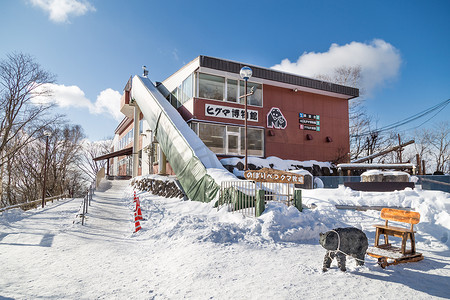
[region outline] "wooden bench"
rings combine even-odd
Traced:
[[[412,255],[416,254],[415,243],[415,232],[413,228],[414,224],[418,224],[420,220],[420,214],[417,212],[409,211],[387,208],[382,208],[380,217],[385,220],[385,225],[373,225],[376,229],[375,243],[375,247],[381,248],[389,250],[395,250],[389,243],[389,236],[398,237],[402,239],[401,246],[399,250],[402,255]],[[390,226],[387,221],[392,221],[410,224],[410,228],[399,227],[395,226]],[[380,245],[379,240],[381,235],[384,235],[385,244]],[[410,251],[406,251],[406,245],[409,238],[411,245]]]

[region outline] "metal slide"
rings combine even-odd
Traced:
[[[208,174],[207,169],[214,169],[213,174],[229,174],[226,176],[234,176],[225,169],[219,161],[216,156],[200,139],[190,128],[175,108],[169,103],[148,78],[135,75],[132,80],[131,96],[132,100],[136,102],[154,134],[160,146],[187,195],[192,200],[206,202],[212,201],[216,196],[220,188],[220,183]]]

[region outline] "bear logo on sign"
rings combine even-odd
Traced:
[[[267,115],[267,127],[270,128],[285,129],[287,126],[287,121],[281,112],[279,108],[274,107],[273,106]]]

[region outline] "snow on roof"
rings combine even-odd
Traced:
[[[410,176],[407,172],[397,171],[389,171],[373,170],[369,170],[365,172],[360,175],[363,176],[379,175],[388,176],[396,176],[407,175],[408,177]]]
[[[338,164],[337,167],[343,169],[353,168],[368,169],[410,169],[415,168],[415,164],[410,163],[398,164],[392,164],[372,163],[344,163],[342,164]]]

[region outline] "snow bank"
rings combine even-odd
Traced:
[[[364,192],[354,191],[342,186],[337,189],[327,189],[303,190],[303,207],[317,207],[313,209],[304,209],[301,213],[294,207],[275,202],[269,202],[263,214],[258,218],[243,217],[239,212],[232,213],[223,208],[218,211],[213,207],[213,203],[198,203],[194,201],[181,202],[177,199],[154,198],[152,194],[144,193],[140,195],[141,201],[149,210],[148,220],[152,218],[151,207],[156,205],[170,207],[170,214],[180,216],[170,224],[165,224],[162,228],[188,227],[189,231],[177,232],[172,231],[164,233],[173,238],[179,234],[179,238],[227,243],[241,242],[246,243],[276,243],[280,242],[301,243],[317,241],[319,233],[338,227],[354,226],[365,231],[368,236],[374,237],[374,229],[372,225],[381,221],[378,211],[337,210],[335,205],[374,206],[412,207],[421,214],[421,222],[415,227],[418,231],[418,245],[428,246],[432,245],[441,248],[449,245],[450,217],[448,213],[450,206],[450,199],[448,193],[433,191],[406,190],[386,193]],[[147,227],[144,221],[143,228]]]
[[[249,156],[248,159],[248,164],[253,166],[257,169],[266,168],[270,168],[278,170],[287,171],[297,170],[301,169],[305,169],[310,170],[313,174],[317,176],[322,175],[322,170],[326,169],[328,174],[326,175],[332,174],[334,166],[329,162],[320,162],[313,160],[306,161],[288,160],[284,160],[280,158],[273,156],[265,158],[261,158]],[[230,167],[234,167],[233,168],[232,172],[237,176],[243,177],[241,170],[243,169],[244,162],[244,158],[231,157],[229,158],[225,158],[220,160],[221,163],[231,171]]]
[[[360,176],[380,175],[387,176],[410,176],[407,172],[399,171],[391,171],[373,170],[368,170],[361,174]]]

